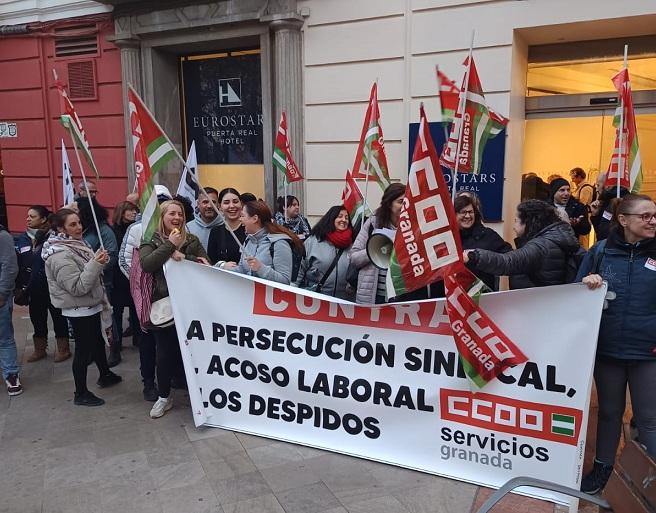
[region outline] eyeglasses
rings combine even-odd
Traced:
[[[471,217],[475,216],[475,212],[472,210],[468,210],[466,211],[461,211],[457,213],[459,215],[464,217],[467,216],[471,216]]]
[[[628,216],[626,215],[638,216],[642,221],[646,223],[651,221],[652,219],[656,219],[656,213],[624,213],[620,215],[623,215]]]

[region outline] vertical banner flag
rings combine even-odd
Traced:
[[[447,311],[455,342],[460,354],[466,373],[477,386],[482,387],[507,368],[527,361],[526,357],[493,322],[477,304],[482,282],[474,277],[465,267],[461,256],[462,250],[455,213],[446,183],[442,174],[424,110],[422,105],[420,112],[420,126],[403,202],[386,280],[388,297],[392,297],[418,289],[440,279],[444,280],[447,294]]]
[[[612,123],[616,128],[616,135],[613,153],[606,178],[605,187],[616,187],[618,174],[620,175],[620,186],[630,190],[635,193],[639,192],[643,180],[641,158],[638,140],[628,68],[624,68],[612,78],[613,83],[620,96],[620,105],[617,109]],[[622,133],[622,170],[618,171],[620,150],[620,133]],[[625,126],[620,127],[622,105],[624,109],[623,121]]]
[[[195,142],[193,140],[186,161],[186,167],[184,167],[177,191],[177,195],[183,196],[188,199],[197,211],[197,200],[200,194],[199,182],[197,176],[197,160]]]
[[[302,180],[303,178],[292,156],[289,138],[288,137],[287,125],[285,112],[282,112],[275,143],[273,158],[273,166],[277,169],[284,175],[287,183],[291,183]]]
[[[452,122],[455,116],[458,106],[460,90],[455,84],[455,82],[450,79],[436,66],[436,71],[438,82],[438,99],[440,103],[441,121],[443,123],[448,123]]]
[[[351,171],[347,170],[346,174],[345,185],[342,195],[342,199],[344,207],[349,213],[352,226],[358,226],[363,216],[365,216],[367,207],[364,202],[364,197],[352,175]]]
[[[99,173],[91,153],[90,146],[78,115],[73,105],[68,96],[65,88],[61,81],[57,78],[57,73],[53,69],[53,73],[55,80],[55,84],[63,101],[63,107],[64,113],[60,116],[60,121],[65,128],[70,128],[73,135],[74,143],[83,153],[87,162],[97,178],[99,178]]]
[[[156,175],[169,160],[175,156],[175,151],[166,138],[142,100],[133,88],[129,86],[128,93],[128,102],[135,163],[135,171],[138,188],[140,209],[142,213],[143,240],[149,242],[157,228],[160,216],[159,207],[154,189]]]
[[[464,79],[460,94],[460,99],[448,140],[440,157],[440,163],[449,169],[454,170],[458,160],[458,172],[479,174],[484,149],[488,139],[495,137],[509,123],[507,119],[488,108],[473,58],[467,58],[464,66],[470,66],[469,73],[465,73],[465,77],[468,81],[466,85]],[[459,155],[456,156],[459,141]],[[466,97],[463,96],[466,89]]]
[[[364,121],[355,161],[352,170],[352,175],[354,179],[369,179],[376,180],[383,191],[391,184],[390,180],[384,144],[384,137],[382,127],[380,121],[380,113],[378,105],[377,92],[377,83],[374,83],[371,90],[369,102]]]
[[[72,176],[70,169],[70,164],[66,148],[65,146],[63,138],[61,142],[62,160],[62,175],[63,197],[63,205],[69,205],[73,203],[75,194]]]

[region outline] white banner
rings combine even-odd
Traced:
[[[530,361],[507,372],[480,391],[472,389],[460,366],[443,300],[366,307],[192,263],[170,261],[165,270],[187,375],[195,422],[279,439],[384,462],[496,488],[515,476],[530,476],[577,488],[581,477],[594,356],[605,288],[593,292],[580,284],[487,294],[481,298],[482,307],[506,334],[520,346]],[[523,488],[530,495],[567,504],[569,498],[548,491]]]

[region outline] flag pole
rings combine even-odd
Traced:
[[[288,207],[287,202],[288,186],[288,182],[286,176],[283,176],[283,184],[284,206],[284,220],[286,224],[288,222],[287,209]]]
[[[156,126],[161,132],[173,150],[176,155],[183,165],[183,170],[187,170],[189,172],[186,162],[182,156],[154,116],[145,104],[140,96],[131,84],[128,82],[128,88],[131,89],[140,102],[145,111],[148,113]],[[191,174],[199,187],[199,191],[205,198],[209,200],[213,208],[218,215],[222,216],[222,214],[208,195],[203,186],[199,182],[192,172]],[[226,229],[230,233],[242,252],[245,251],[242,244],[232,230],[226,225]]]
[[[623,157],[624,143],[623,139],[624,131],[624,123],[625,119],[624,112],[625,108],[624,101],[624,90],[625,86],[623,83],[622,87],[622,91],[620,95],[620,120],[619,137],[618,160],[617,180],[616,189],[616,197],[620,199],[620,172],[624,176],[624,161]],[[624,46],[624,69],[627,69],[628,65],[628,44]],[[630,175],[629,178],[629,188],[631,187],[630,180]],[[627,152],[627,158],[628,156],[628,150]]]
[[[87,196],[91,210],[93,219],[100,244],[101,249],[105,251],[105,248],[102,237],[94,206],[93,205],[93,198],[89,194],[88,183],[85,175],[77,146],[73,135],[72,130],[71,124],[72,120],[69,120],[68,127],[69,133],[71,137],[78,164],[81,174],[83,180],[84,186]]]
[[[368,186],[370,175],[369,170],[370,172],[371,147],[370,143],[367,150],[367,160],[365,168],[365,187],[363,203],[366,207],[368,204],[367,200],[368,196]],[[378,104],[377,92],[378,90],[378,76],[375,81],[376,85],[376,104]],[[363,212],[360,225],[361,230],[364,223],[364,214]],[[366,132],[365,134],[365,142],[366,140]],[[368,132],[368,126],[367,129]]]
[[[458,109],[461,113],[461,117],[458,136],[456,146],[456,150],[454,168],[452,174],[452,201],[455,201],[458,168],[459,166],[459,156],[461,145],[463,124],[464,120],[464,113],[463,111],[466,106],[469,77],[471,68],[473,48],[475,32],[476,31],[472,30],[468,60],[468,65],[465,71],[464,83],[464,87],[461,91],[461,95]]]

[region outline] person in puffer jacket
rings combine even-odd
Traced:
[[[567,276],[567,259],[579,250],[580,244],[570,225],[560,219],[553,206],[539,200],[527,200],[518,205],[513,228],[517,236],[516,243],[517,249],[503,254],[481,249],[465,250],[463,260],[481,271],[495,275],[508,275],[510,279],[510,289],[517,289],[564,284]]]
[[[105,402],[89,391],[86,384],[87,376],[87,367],[90,361],[95,361],[100,374],[97,384],[102,388],[114,385],[122,381],[121,377],[110,371],[105,354],[105,345],[112,323],[111,310],[102,281],[103,268],[109,263],[109,254],[105,249],[99,249],[95,253],[83,239],[83,228],[77,213],[69,209],[61,209],[53,217],[51,222],[53,232],[43,246],[42,253],[51,301],[54,306],[61,309],[63,316],[68,318],[72,326],[75,337],[75,353],[73,361],[73,372],[75,384],[74,404],[82,406],[100,406]]]
[[[633,413],[638,429],[640,443],[645,446],[652,458],[656,458],[656,402],[652,396],[656,387],[656,256],[656,204],[649,196],[628,194],[617,205],[608,238],[593,246],[582,262],[577,278],[592,289],[602,286],[603,281],[608,282],[607,307],[602,311],[594,372],[599,404],[595,462],[592,471],[582,479],[581,491],[592,494],[604,488],[611,474],[619,442],[625,406],[627,384],[630,390]]]
[[[271,210],[263,201],[258,200],[245,203],[241,217],[247,236],[240,262],[226,262],[219,264],[220,268],[234,271],[243,274],[247,274],[268,280],[288,285],[296,277],[292,276],[294,264],[293,260],[294,256],[290,244],[293,244],[298,255],[304,255],[304,249],[303,244],[297,236],[289,230],[273,222]]]
[[[306,255],[301,264],[296,286],[301,287],[335,297],[348,300],[354,300],[355,292],[347,281],[347,274],[350,263],[349,251],[353,242],[353,232],[348,211],[341,205],[331,207],[328,211],[312,229],[310,237],[304,243]]]

